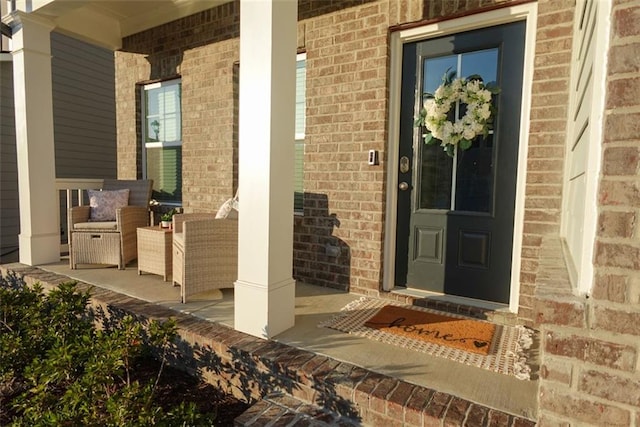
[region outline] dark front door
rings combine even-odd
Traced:
[[[396,285],[508,304],[510,291],[511,266],[524,52],[525,22],[517,22],[404,45],[401,103],[400,147],[399,152],[396,272]],[[486,139],[478,136],[469,150],[457,150],[452,158],[438,145],[425,145],[421,136],[424,130],[414,126],[414,121],[425,99],[425,93],[433,93],[442,82],[442,76],[449,71],[454,71],[457,77],[480,75],[485,83],[495,82],[502,92],[492,98],[497,110],[493,129]]]

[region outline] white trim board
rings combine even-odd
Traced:
[[[560,233],[564,243],[565,257],[572,285],[573,292],[579,295],[588,295],[592,289],[594,278],[594,269],[593,260],[598,218],[598,183],[601,169],[603,128],[605,105],[605,96],[597,96],[606,93],[606,82],[611,10],[611,0],[590,1],[586,0],[577,0],[576,5],[576,17],[574,21],[574,48],[572,52],[569,109],[569,119],[566,137],[565,168],[563,182],[562,216]],[[584,183],[580,189],[574,188],[572,181],[577,174]],[[577,199],[583,206],[575,203]],[[583,145],[577,150],[578,143]]]

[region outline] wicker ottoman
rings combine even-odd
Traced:
[[[117,265],[121,270],[123,267],[120,257],[120,233],[98,232],[93,233],[72,233],[72,244],[74,248],[74,264],[71,268],[75,268],[79,264],[112,264]]]

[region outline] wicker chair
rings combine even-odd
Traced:
[[[191,214],[177,214],[173,216],[173,282],[181,286],[181,299],[184,304],[194,294],[210,290],[224,288],[232,288],[237,276],[238,250],[238,219],[215,219],[215,214],[207,214],[193,213]]]
[[[111,180],[105,179],[101,190],[116,190],[129,189],[129,195],[128,206],[117,209],[115,221],[90,221],[90,206],[78,206],[68,209],[68,220],[70,268],[75,270],[78,264],[108,264],[117,265],[119,269],[124,269],[127,264],[137,258],[137,228],[149,225],[149,204],[153,184],[153,180]]]

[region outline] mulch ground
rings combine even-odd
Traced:
[[[224,392],[212,385],[201,381],[194,377],[178,369],[166,365],[155,393],[156,397],[156,402],[166,410],[176,406],[182,402],[194,403],[202,414],[215,414],[211,426],[233,426],[234,419],[248,409],[250,405]],[[139,364],[134,371],[134,379],[139,379],[141,383],[156,376],[159,368],[159,362],[150,357]]]
[[[199,413],[203,415],[207,425],[221,427],[233,426],[234,419],[247,410],[250,405],[242,401],[210,384],[203,382],[192,376],[178,369],[169,366],[165,366],[154,394],[154,402],[168,412],[182,402],[195,404]],[[156,379],[160,364],[157,360],[151,357],[146,357],[139,361],[131,372],[131,380],[146,384]],[[12,411],[7,407],[3,406],[7,403],[0,399],[0,426],[8,425],[12,418]],[[0,383],[0,397],[3,395],[2,383]]]

